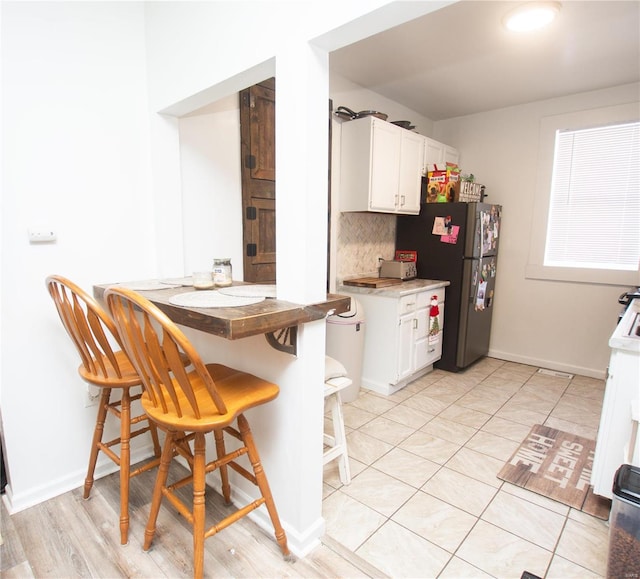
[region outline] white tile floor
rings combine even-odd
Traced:
[[[353,483],[345,487],[340,483],[336,461],[325,466],[323,513],[327,524],[327,534],[391,577],[441,578],[483,577],[520,578],[524,571],[546,578],[605,577],[608,546],[608,523],[498,479],[497,473],[536,422],[592,439],[596,439],[605,381],[579,376],[569,379],[538,373],[535,367],[488,358],[457,374],[436,370],[387,398],[363,389],[357,399],[344,406]]]

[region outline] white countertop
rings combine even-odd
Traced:
[[[361,294],[380,295],[392,297],[400,297],[423,291],[428,291],[448,286],[451,282],[443,280],[417,279],[403,281],[399,284],[378,288],[353,286],[341,284],[337,290],[340,293]]]
[[[640,315],[640,299],[634,299],[628,307],[622,319],[617,326],[609,341],[609,346],[612,348],[630,351],[636,353],[640,353],[640,337],[633,334],[634,324],[637,323],[636,317]]]

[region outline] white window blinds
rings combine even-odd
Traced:
[[[544,266],[622,270],[638,270],[640,258],[640,123],[635,122],[588,129],[557,131],[556,137],[552,184],[544,262]]]

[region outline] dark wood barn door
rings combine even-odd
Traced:
[[[275,165],[275,79],[272,78],[242,91],[240,97],[242,197],[243,213],[243,238],[244,248],[243,271],[245,282],[276,283],[276,217],[275,202],[276,198]]]

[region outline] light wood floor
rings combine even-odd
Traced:
[[[6,578],[107,578],[130,577],[151,578],[192,576],[192,539],[190,526],[172,507],[163,504],[153,545],[150,551],[144,552],[142,548],[144,529],[155,474],[155,470],[132,479],[131,484],[131,521],[128,545],[119,544],[119,483],[117,473],[96,481],[89,500],[83,500],[82,487],[10,516],[3,501],[1,515],[0,577]],[[246,517],[205,541],[205,576],[212,577],[256,578],[293,577],[316,578],[361,577],[385,577],[382,573],[328,537],[322,545],[301,560],[285,561],[274,539]],[[213,523],[226,508],[222,498],[209,488],[207,498],[207,514]]]

